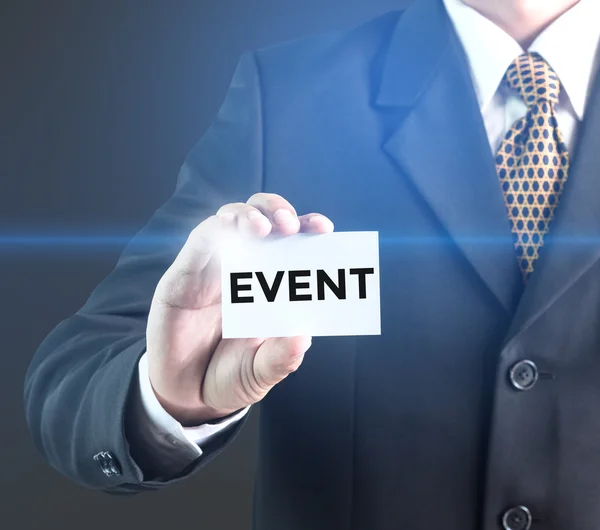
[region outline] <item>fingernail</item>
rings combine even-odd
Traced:
[[[273,219],[279,224],[291,224],[296,222],[296,218],[289,210],[283,209],[278,209],[273,215]]]
[[[247,215],[248,219],[252,220],[256,220],[263,219],[264,217],[259,211],[255,210],[251,210]]]
[[[332,221],[326,217],[321,215],[317,215],[310,217],[308,220],[309,223],[314,223],[319,222],[323,224],[328,225],[330,229],[333,229],[333,225],[334,226]]]
[[[221,219],[227,222],[230,222],[234,220],[235,216],[235,214],[231,213],[224,213],[217,216]]]

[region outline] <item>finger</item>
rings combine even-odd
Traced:
[[[179,272],[194,274],[203,270],[224,239],[231,236],[235,229],[235,221],[228,217],[220,217],[213,215],[205,220],[192,230],[187,239],[183,247],[175,259],[171,268]]]
[[[256,208],[245,203],[230,203],[221,207],[217,213],[217,217],[225,219],[236,223],[238,229],[243,235],[254,237],[264,237],[270,233],[272,229],[271,221]]]
[[[312,341],[311,336],[296,336],[298,337],[274,338],[267,339],[259,348],[254,358],[253,369],[256,382],[262,388],[267,389],[278,383],[291,373],[298,369],[302,362],[305,352],[310,348]]]
[[[173,262],[159,281],[156,291],[156,299],[164,302],[181,304],[186,307],[194,300],[196,295],[201,289],[206,277],[213,277],[215,270],[218,270],[217,260],[212,260],[221,245],[231,237],[237,233],[234,222],[230,219],[211,216],[197,226],[189,235],[185,243]],[[218,295],[217,291],[211,294]]]
[[[300,231],[308,233],[329,233],[334,231],[334,223],[328,218],[320,214],[314,213],[299,216],[300,226]]]
[[[273,226],[273,231],[282,235],[289,235],[297,233],[300,228],[300,223],[295,209],[288,201],[279,195],[267,193],[257,193],[248,199],[247,204],[261,211],[269,220]]]

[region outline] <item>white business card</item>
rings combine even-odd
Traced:
[[[300,335],[323,336],[379,335],[381,331],[378,232],[334,232],[327,234],[300,234],[284,237],[270,237],[260,240],[234,239],[221,248],[222,294],[222,320],[223,338],[254,338],[283,337]]]

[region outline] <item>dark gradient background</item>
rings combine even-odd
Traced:
[[[241,52],[335,28],[349,27],[385,11],[402,8],[407,0],[105,0],[96,2],[79,0],[0,1],[0,237],[15,235],[115,234],[130,238],[173,191],[178,170],[188,151],[208,127],[222,100]],[[92,530],[249,529],[256,439],[256,415],[231,448],[204,472],[161,492],[126,498],[110,496],[74,485],[50,468],[33,449],[23,418],[22,391],[24,373],[35,348],[52,328],[82,305],[93,288],[113,267],[125,242],[102,248],[90,246],[8,247],[0,241],[0,430],[0,529],[23,530],[49,528]]]

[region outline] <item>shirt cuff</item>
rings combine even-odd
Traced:
[[[197,452],[200,457],[203,453],[201,447],[217,435],[240,421],[249,412],[249,406],[222,420],[191,427],[184,427],[163,408],[156,396],[150,382],[147,361],[147,353],[140,358],[138,369],[142,408],[155,429],[167,435],[173,436],[178,440]]]

